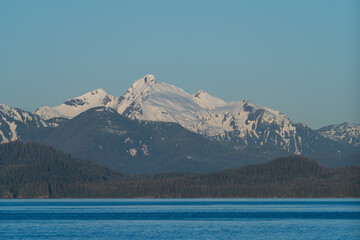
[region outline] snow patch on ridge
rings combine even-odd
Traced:
[[[137,153],[137,149],[130,149],[128,150],[129,154],[133,157],[136,156]]]
[[[17,132],[16,133],[17,124],[16,126],[15,122],[10,122],[8,123],[10,128],[11,133],[11,137],[10,141],[14,141],[18,139]]]
[[[58,106],[54,107],[44,106],[39,108],[34,111],[34,115],[35,114],[39,115],[42,119],[46,120],[57,117],[68,118],[72,118],[89,109],[97,107],[108,107],[112,108],[118,103],[118,98],[114,96],[110,95],[102,89],[97,89],[87,93],[79,97],[74,98],[70,99],[62,104]]]
[[[360,124],[359,124],[348,122],[340,124],[336,124],[324,127],[318,130],[319,133],[325,137],[333,140],[345,143],[350,144],[356,147],[360,146]]]
[[[220,99],[221,98],[214,97],[210,95],[206,92],[203,90],[199,90],[194,94],[192,96],[194,101],[203,108],[212,110],[212,109],[223,106],[227,104],[224,100]]]
[[[142,150],[144,155],[146,156],[150,155],[149,154],[148,146],[147,145],[143,145],[141,150]]]

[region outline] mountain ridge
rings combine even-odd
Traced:
[[[117,104],[118,98],[109,94],[103,89],[99,88],[99,89],[94,90],[77,97],[69,99],[59,106],[53,107],[44,106],[36,109],[33,113],[40,116],[44,120],[48,120],[54,118],[72,118],[87,110],[92,108],[101,106],[108,107],[113,107]]]
[[[219,141],[225,141],[234,142],[240,145],[270,145],[297,154],[305,153],[306,154],[317,152],[317,148],[313,148],[314,138],[324,150],[326,146],[331,146],[326,150],[334,153],[348,151],[344,148],[352,148],[349,146],[344,147],[347,143],[342,142],[338,139],[312,129],[305,125],[291,121],[287,116],[276,110],[252,103],[246,100],[231,102],[226,102],[220,98],[214,97],[202,90],[200,90],[193,94],[189,94],[182,89],[166,83],[159,83],[154,75],[146,75],[146,76],[134,82],[125,94],[107,106],[113,108],[120,114],[132,119],[152,121],[171,122],[177,123],[189,130],[194,132]]]
[[[40,108],[32,113],[0,104],[0,143],[18,140],[34,140],[31,135],[37,135],[39,141],[43,141],[45,135],[41,137],[38,132],[47,132],[43,129],[50,129],[60,127],[68,121],[92,109],[103,107],[130,119],[142,121],[161,122],[178,124],[188,130],[219,142],[233,145],[238,149],[246,149],[253,147],[267,147],[297,154],[301,154],[309,156],[314,155],[324,158],[331,155],[332,166],[336,166],[335,159],[341,159],[342,154],[350,154],[360,152],[358,143],[360,124],[349,124],[340,131],[333,129],[335,125],[322,128],[318,130],[313,130],[304,124],[291,121],[287,116],[278,111],[252,103],[246,100],[228,103],[201,90],[193,94],[189,94],[182,89],[166,83],[159,83],[153,75],[146,75],[145,77],[135,81],[123,96],[118,98],[110,95],[105,90],[99,89],[86,93],[80,97],[72,98],[50,111],[46,111],[51,107]],[[342,137],[348,133],[352,140]],[[135,150],[126,149],[132,153],[136,155]],[[136,150],[138,154],[142,152],[141,148]],[[343,134],[337,138],[335,134]],[[109,128],[109,131],[117,131]]]
[[[318,132],[324,136],[330,139],[346,144],[350,144],[356,147],[360,146],[360,124],[356,124],[351,122],[347,122],[339,124],[335,124],[323,127],[318,130]]]

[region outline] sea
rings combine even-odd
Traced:
[[[264,239],[268,240],[275,239],[327,239],[360,240],[360,199],[65,199],[43,200],[4,200],[0,201],[0,239],[87,239],[154,239],[158,240],[191,239]]]

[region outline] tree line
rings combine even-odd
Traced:
[[[211,173],[162,173],[147,175],[131,175],[123,174],[90,161],[76,158],[62,151],[57,150],[52,147],[37,143],[30,143],[13,142],[0,145],[0,198],[7,198],[156,198],[196,198],[265,197],[360,197],[360,167],[351,167],[332,169],[328,169],[318,165],[315,161],[299,156],[292,156],[279,158],[267,163],[254,165]]]

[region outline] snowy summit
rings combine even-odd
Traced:
[[[53,107],[44,106],[39,108],[33,113],[13,109],[3,104],[0,108],[3,120],[3,128],[1,138],[9,141],[17,139],[16,130],[18,122],[31,123],[37,126],[46,126],[55,127],[59,125],[50,119],[66,118],[70,119],[89,109],[96,107],[108,107],[119,114],[131,119],[177,123],[189,130],[207,137],[221,141],[229,141],[241,145],[253,145],[257,146],[270,145],[296,154],[314,152],[314,140],[317,147],[332,145],[331,141],[343,142],[355,146],[359,146],[359,125],[353,124],[334,125],[315,131],[303,124],[292,122],[288,117],[276,110],[252,103],[246,100],[231,102],[227,102],[219,98],[212,96],[204,90],[200,90],[193,94],[188,93],[182,89],[170,84],[158,82],[154,75],[145,75],[143,78],[136,80],[120,98],[109,95],[104,89],[98,89],[87,93],[81,96],[70,99],[59,106]],[[333,151],[340,151],[334,147]]]
[[[34,111],[34,114],[40,115],[42,119],[46,120],[57,117],[68,118],[72,118],[85,111],[92,108],[101,106],[108,107],[114,107],[118,100],[118,98],[110,95],[103,89],[97,89],[87,93],[81,96],[74,98],[70,99],[59,106],[53,107],[44,106],[39,108]]]
[[[144,77],[135,81],[122,97],[118,98],[110,95],[105,91],[101,89],[94,90],[79,97],[73,98],[56,107],[51,107],[45,106],[38,109],[33,113],[39,115],[43,119],[49,119],[57,117],[72,118],[89,109],[95,107],[103,106],[115,109],[120,114],[132,119],[152,121],[172,122],[177,123],[190,130],[197,133],[220,140],[234,140],[246,144],[254,143],[260,145],[271,143],[277,145],[282,148],[299,154],[302,150],[301,138],[297,137],[296,127],[286,116],[275,110],[264,107],[245,101],[232,102],[228,103],[222,99],[212,96],[203,90],[198,91],[192,95],[177,87],[166,83],[159,83],[156,79],[154,75],[145,75]],[[280,130],[273,130],[274,126],[281,126]]]

